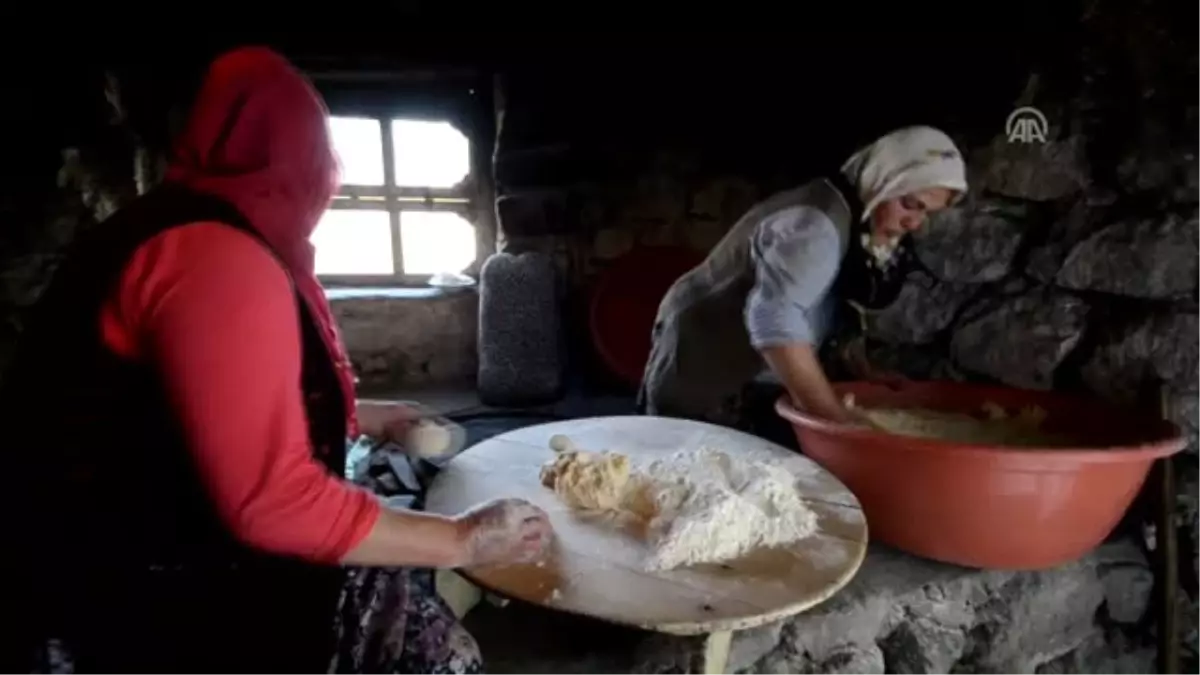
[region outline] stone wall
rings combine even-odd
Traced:
[[[608,179],[589,180],[580,185],[528,188],[511,186],[497,201],[497,214],[501,229],[500,246],[505,249],[537,250],[555,255],[561,270],[576,284],[585,283],[609,263],[637,246],[683,246],[704,254],[712,248],[736,219],[766,192],[761,182],[738,175],[704,175],[687,151],[659,152],[630,165],[631,173]]]
[[[331,305],[359,381],[359,392],[365,396],[382,396],[400,390],[452,387],[465,388],[473,386],[477,367],[476,341],[478,320],[478,295],[472,290],[444,294],[432,292],[398,290],[368,293],[365,297],[352,291],[331,291]]]

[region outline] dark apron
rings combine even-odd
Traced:
[[[22,649],[50,638],[65,641],[79,670],[99,672],[310,672],[323,671],[333,651],[332,619],[345,571],[253,551],[230,536],[209,501],[152,364],[131,363],[108,351],[99,334],[99,311],[129,259],[141,244],[174,226],[213,220],[241,230],[271,249],[233,207],[219,200],[171,188],[160,188],[134,202],[78,239],[39,302],[0,392],[0,427],[11,462],[3,492],[11,573],[6,609],[21,631],[14,641]],[[316,456],[334,475],[343,475],[346,432],[345,409],[332,359],[304,300],[296,294],[303,348],[301,388]]]

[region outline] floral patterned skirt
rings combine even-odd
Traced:
[[[335,626],[337,648],[328,671],[360,673],[483,673],[481,656],[477,643],[459,622],[448,605],[436,592],[434,570],[414,568],[350,568],[339,600]],[[422,508],[425,489],[436,470],[431,466],[382,449],[375,449],[354,466],[352,480],[397,505],[417,509]]]
[[[434,575],[431,570],[403,568],[362,568],[351,571],[343,590],[336,619],[337,649],[329,668],[330,673],[482,673],[482,660],[476,643],[434,589]]]

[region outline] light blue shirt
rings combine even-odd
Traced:
[[[809,206],[795,206],[775,212],[758,224],[752,237],[751,256],[755,269],[755,284],[746,301],[745,319],[752,345],[757,349],[790,343],[806,343],[817,347],[825,340],[832,326],[836,302],[830,291],[841,264],[843,248],[842,236],[833,222],[823,211]]]

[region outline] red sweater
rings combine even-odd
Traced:
[[[313,458],[301,389],[301,342],[295,296],[284,270],[270,252],[246,234],[219,223],[196,223],[168,230],[143,244],[134,254],[101,311],[101,326],[104,343],[119,356],[156,365],[201,477],[224,522],[237,537],[250,546],[319,562],[337,562],[363,539],[375,523],[381,507],[373,495],[334,476]]]

